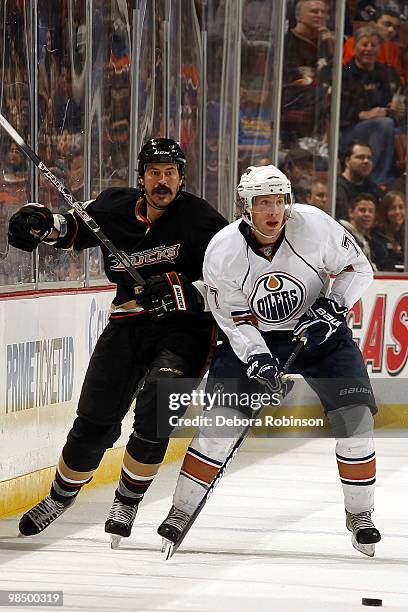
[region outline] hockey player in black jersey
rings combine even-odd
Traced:
[[[26,536],[38,534],[72,505],[83,485],[90,481],[105,452],[120,436],[121,424],[142,379],[144,383],[137,396],[133,431],[126,446],[120,479],[104,529],[112,535],[112,546],[117,545],[120,537],[129,537],[139,504],[159,469],[167,448],[169,432],[158,436],[158,414],[169,409],[167,404],[160,406],[156,387],[162,379],[186,377],[193,383],[199,379],[212,343],[214,327],[211,315],[204,313],[200,286],[204,253],[211,238],[228,222],[204,200],[182,190],[184,179],[185,157],[178,144],[171,139],[159,138],[148,141],[141,150],[138,159],[139,188],[110,188],[86,204],[86,210],[117,248],[125,252],[146,283],[142,293],[135,295],[135,281],[109,251],[102,246],[105,271],[109,280],[117,285],[109,321],[98,341],[89,364],[78,404],[77,415],[62,451],[49,495],[22,516],[19,526],[20,532]],[[56,215],[40,204],[27,204],[10,218],[8,238],[11,245],[32,252],[42,240],[57,248],[81,250],[99,245],[98,239],[73,211]]]

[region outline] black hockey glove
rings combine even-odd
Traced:
[[[142,292],[136,295],[136,299],[139,305],[143,307],[153,319],[162,320],[173,316],[178,313],[183,313],[196,314],[204,311],[204,301],[200,293],[183,274],[178,274],[175,270],[158,276],[152,276],[147,280]]]
[[[303,334],[307,331],[308,341],[308,346],[312,347],[321,345],[326,341],[341,327],[347,325],[345,318],[348,309],[325,297],[319,297],[313,304],[300,318],[293,331],[295,336],[299,336]]]
[[[280,393],[283,399],[292,388],[295,383],[291,380],[282,381],[281,374],[279,368],[279,361],[276,356],[265,353],[259,353],[248,358],[248,367],[246,372],[249,379],[254,379],[265,385],[273,393]]]
[[[8,233],[8,243],[12,246],[28,252],[34,251],[40,242],[46,238],[52,231],[54,227],[54,218],[52,212],[46,207],[40,204],[33,203],[24,206],[10,218]]]

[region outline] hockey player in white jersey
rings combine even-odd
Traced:
[[[361,354],[346,323],[345,315],[372,282],[371,266],[352,236],[330,216],[315,207],[293,203],[290,181],[273,165],[247,168],[237,188],[243,209],[242,218],[219,231],[210,242],[205,255],[203,272],[209,306],[226,339],[217,349],[210,368],[207,391],[221,388],[225,391],[258,390],[261,382],[276,390],[283,390],[280,371],[293,348],[293,338],[307,332],[307,344],[292,366],[292,372],[301,374],[319,397],[336,439],[336,458],[344,495],[347,529],[351,531],[354,548],[372,557],[381,535],[372,522],[376,465],[373,437],[373,416],[377,410],[371,386]],[[157,532],[173,544],[179,540],[191,516],[225,460],[241,429],[230,427],[225,440],[210,426],[203,426],[193,439],[183,462],[170,513]],[[224,405],[214,409],[222,413],[240,414],[242,406],[228,407]],[[335,277],[330,287],[330,275]]]

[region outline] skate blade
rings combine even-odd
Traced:
[[[113,534],[111,534],[111,549],[116,550],[114,549],[118,549],[122,538],[121,536]]]
[[[162,544],[161,551],[165,556],[166,560],[170,559],[173,553],[174,543],[169,540],[165,538],[162,538]]]
[[[365,544],[358,543],[353,534],[352,539],[352,544],[354,548],[363,554],[370,557],[374,557],[375,553],[375,543]]]

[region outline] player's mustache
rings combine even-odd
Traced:
[[[154,188],[152,193],[161,193],[159,194],[170,193],[171,195],[171,191],[168,187],[164,186],[159,186],[155,188]]]

